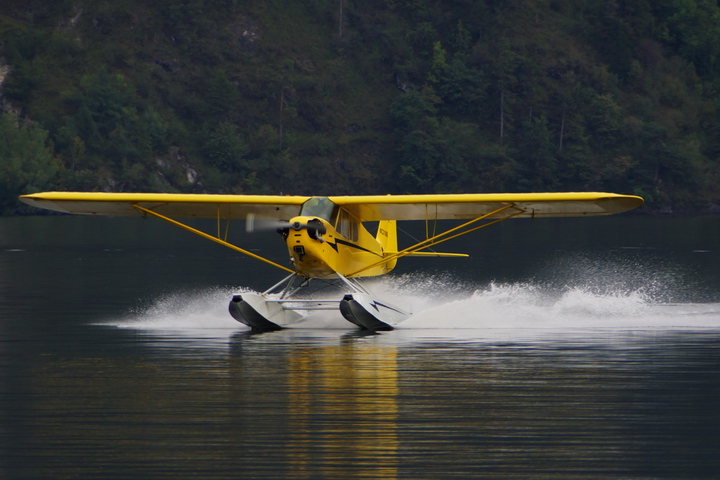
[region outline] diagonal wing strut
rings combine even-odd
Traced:
[[[395,253],[389,255],[376,263],[366,266],[346,276],[352,277],[366,270],[391,261],[414,253],[425,248],[429,248],[444,242],[511,218],[526,212],[523,210],[511,203],[506,205],[486,214],[471,220],[462,224]],[[517,211],[500,218],[488,222],[481,225],[468,228],[473,224],[509,209],[515,208]]]
[[[133,207],[145,213],[168,222],[202,237],[256,259],[296,275],[297,272],[244,249],[194,228],[148,209],[147,209],[136,204],[132,204]]]

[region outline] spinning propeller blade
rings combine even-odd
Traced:
[[[258,231],[276,230],[282,228],[287,228],[293,226],[288,221],[280,220],[257,218],[255,213],[248,213],[246,217],[246,232],[251,233]]]

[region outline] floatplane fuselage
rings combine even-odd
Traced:
[[[316,196],[304,203],[299,216],[294,217],[276,229],[286,243],[290,261],[296,272],[263,294],[235,294],[229,305],[230,314],[237,320],[257,330],[269,330],[288,326],[303,319],[298,311],[339,309],[344,318],[362,329],[375,330],[391,330],[393,326],[409,317],[411,312],[377,299],[359,280],[358,278],[388,274],[397,265],[397,258],[387,258],[397,254],[397,241],[396,224],[395,220],[383,220],[378,223],[376,235],[372,235],[361,221],[326,198]],[[350,292],[343,295],[342,300],[332,299],[301,299],[293,295],[298,291],[291,289],[299,278],[302,286],[315,279],[341,279]],[[283,285],[283,290],[273,295]]]
[[[380,224],[375,237],[360,222],[352,221],[344,222],[342,226],[345,230],[342,235],[333,225],[323,218],[307,216],[299,216],[291,219],[285,227],[278,228],[286,243],[291,262],[299,276],[310,278],[334,278],[341,275],[345,277],[358,276],[374,276],[387,274],[396,266],[396,260],[384,262],[386,254],[397,253],[395,221],[385,221]],[[371,268],[365,268],[374,264]]]
[[[33,206],[72,214],[156,217],[217,243],[286,271],[289,275],[266,291],[258,294],[244,293],[234,295],[229,304],[229,311],[235,319],[255,330],[274,330],[297,323],[306,318],[300,313],[315,310],[339,310],[345,319],[365,330],[389,330],[410,316],[410,311],[391,305],[374,295],[362,282],[362,278],[387,274],[395,268],[398,259],[407,256],[468,256],[456,253],[438,253],[428,249],[443,242],[511,218],[531,218],[610,215],[636,208],[644,202],[640,197],[597,192],[563,193],[487,194],[310,197],[294,196],[121,193],[72,192],[46,192],[20,196],[20,200]],[[245,220],[250,227],[257,218],[274,222],[286,245],[291,266],[281,265],[228,242],[227,233],[230,220]],[[425,222],[427,238],[399,251],[396,224],[397,220],[421,220]],[[298,293],[313,279],[339,280],[345,287],[341,298],[307,298]],[[179,221],[176,217],[217,219],[217,235],[209,234]],[[439,220],[456,220],[460,224],[437,233]],[[370,233],[366,224],[377,225],[376,234]],[[221,233],[221,221],[227,221],[225,237]]]

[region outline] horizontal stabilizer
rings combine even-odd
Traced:
[[[435,257],[469,257],[469,254],[453,253],[429,252],[412,252],[414,253],[409,253],[404,256],[414,256]]]

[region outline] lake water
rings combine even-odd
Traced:
[[[469,259],[402,259],[393,275],[371,282],[371,288],[388,300],[411,307],[416,314],[394,331],[363,335],[333,311],[314,315],[296,328],[254,335],[227,314],[228,298],[238,290],[264,290],[285,274],[156,220],[59,217],[0,218],[0,479],[195,478],[312,479],[589,478],[720,478],[720,217],[619,217],[593,219],[513,220],[442,245],[443,251],[472,253]],[[240,224],[232,233],[251,250],[286,264],[285,248],[275,233],[245,235]],[[409,233],[422,236],[422,227],[413,226]]]

